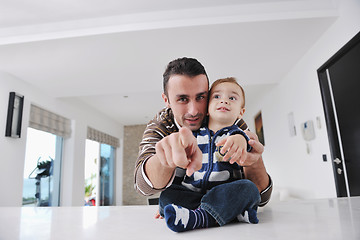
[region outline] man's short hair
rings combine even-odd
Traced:
[[[206,75],[208,82],[208,86],[209,84],[209,80],[207,74],[203,65],[197,60],[193,58],[182,57],[184,58],[179,58],[172,61],[168,64],[166,69],[163,75],[163,90],[166,95],[167,95],[167,85],[169,80],[171,76],[176,75],[184,75],[190,77],[194,77],[202,74]]]

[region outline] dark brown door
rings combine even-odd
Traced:
[[[321,90],[328,131],[334,173],[338,197],[349,196],[360,196],[360,32],[337,53],[318,70],[319,81]]]

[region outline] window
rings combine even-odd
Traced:
[[[23,206],[59,206],[60,179],[61,157],[63,138],[50,133],[34,129],[29,127],[27,133],[27,137],[25,161],[23,192]]]
[[[24,174],[23,195],[23,205],[40,206],[59,206],[60,190],[61,163],[63,143],[63,138],[69,137],[71,134],[71,121],[61,116],[34,105],[30,105],[30,115],[28,132],[27,137]]]
[[[85,161],[85,170],[84,174],[85,178],[85,205],[88,206],[95,206],[98,201],[96,198],[97,198],[98,194],[97,195],[99,185],[98,182],[99,182],[98,173],[99,165],[98,167],[99,159],[99,143],[95,141],[90,140],[86,140]]]
[[[114,187],[114,158],[115,148],[112,146],[87,139],[86,142],[85,169],[85,206],[106,206],[113,205]]]
[[[100,186],[99,192],[100,196],[100,205],[102,206],[106,206],[113,205],[114,185],[114,156],[115,148],[109,145],[105,144],[101,144],[100,147]]]
[[[90,206],[106,206],[113,205],[114,199],[114,180],[115,158],[115,150],[119,145],[119,140],[116,138],[89,127],[87,134],[86,146],[85,163],[85,205]]]

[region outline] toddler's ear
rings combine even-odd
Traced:
[[[238,119],[242,119],[243,116],[245,112],[245,108],[241,108],[238,118]]]

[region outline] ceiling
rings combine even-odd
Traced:
[[[161,98],[162,86],[162,74],[168,62],[176,58],[185,56],[197,58],[205,67],[211,82],[222,77],[234,76],[245,87],[248,102],[253,101],[277,84],[333,23],[338,14],[335,0],[184,0],[180,1],[168,0],[106,0],[55,0],[51,1],[35,0],[2,0],[0,4],[0,71],[9,73],[38,88],[53,97],[86,103],[105,115],[124,125],[143,124],[149,121],[164,104]]]

